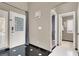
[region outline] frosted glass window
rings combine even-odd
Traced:
[[[73,20],[67,20],[67,33],[73,33]]]
[[[15,31],[23,31],[24,25],[24,19],[19,17],[15,17]]]

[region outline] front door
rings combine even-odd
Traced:
[[[24,15],[17,13],[11,11],[10,14],[10,48],[11,48],[21,45],[25,44],[25,32],[26,34],[25,29],[26,29],[25,26],[26,20],[25,15]]]

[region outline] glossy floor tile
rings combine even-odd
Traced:
[[[1,51],[0,56],[48,56],[50,52],[40,48],[36,47],[32,45],[27,46],[23,45],[21,46],[19,46],[11,49],[7,51],[2,52]]]
[[[64,41],[63,42],[61,46],[58,46],[53,50],[52,51],[49,55],[50,56],[78,56],[78,52],[73,48],[72,42],[68,42]]]

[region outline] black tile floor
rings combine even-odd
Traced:
[[[0,52],[0,56],[47,56],[51,53],[50,52],[45,50],[32,45],[27,46],[23,45],[19,46],[8,50],[6,51]]]

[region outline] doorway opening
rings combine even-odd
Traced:
[[[55,44],[55,15],[52,15],[52,45],[54,48]]]
[[[62,20],[62,28],[63,26],[62,31],[62,46],[68,47],[72,47],[73,45],[73,16],[66,16],[68,17],[63,17]],[[68,45],[67,46],[67,44],[68,44]]]
[[[51,45],[51,50],[55,48],[57,45],[57,24],[58,26],[57,21],[57,14],[55,10],[51,10],[50,21],[51,19],[51,33],[50,31],[51,36],[50,45],[51,43],[50,47]]]
[[[74,48],[75,50],[75,39],[76,41],[75,36],[75,12],[67,12],[69,13],[60,14],[59,17],[59,45],[66,48]]]

